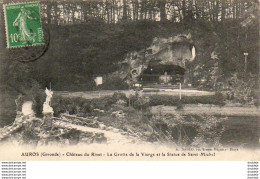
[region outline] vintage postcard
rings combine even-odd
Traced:
[[[0,156],[0,160],[233,160],[260,161],[260,115],[259,68],[259,2],[254,0],[99,0],[41,0],[37,1],[23,0],[0,0]]]

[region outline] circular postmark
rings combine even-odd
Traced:
[[[18,60],[16,61],[25,62],[30,62],[34,61],[38,59],[44,55],[48,49],[50,41],[50,32],[48,28],[49,27],[43,27],[43,42],[45,42],[41,45],[33,46],[28,46],[24,47],[16,48],[9,49],[9,59]]]

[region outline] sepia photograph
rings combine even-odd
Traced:
[[[260,51],[259,0],[37,0],[0,0],[0,155],[3,159],[42,160],[249,160],[260,160],[260,106],[259,73]]]

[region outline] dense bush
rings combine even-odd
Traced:
[[[150,100],[149,97],[146,97],[141,94],[140,95],[137,91],[134,95],[130,95],[129,97],[128,106],[132,106],[134,108],[138,110],[147,110],[149,108],[149,104]]]
[[[127,101],[128,99],[125,94],[126,93],[115,92],[112,97],[113,98],[117,101],[120,100]]]
[[[240,74],[234,73],[228,80],[228,90],[227,95],[228,93],[228,98],[230,101],[237,102],[244,104],[253,103],[256,105],[258,105],[259,101],[259,91],[258,80],[257,75],[247,74],[244,73]]]
[[[224,118],[208,115],[203,115],[196,119],[194,118],[195,123],[194,127],[196,127],[197,134],[195,138],[193,139],[192,144],[194,146],[215,146],[219,146],[221,145],[220,141],[223,133],[224,133],[225,129],[223,125],[223,121],[227,120]]]
[[[36,114],[36,116],[40,116],[42,115],[43,105],[44,102],[46,98],[46,94],[45,94],[43,89],[42,91],[40,84],[36,82],[34,82],[33,81],[32,86],[26,93],[25,98],[27,98],[32,99],[34,106],[33,104],[33,109]]]
[[[225,105],[226,96],[221,92],[219,92],[217,91],[214,96],[214,103],[212,104],[220,105],[221,106]]]
[[[85,114],[91,111],[91,100],[87,99],[80,98],[73,98],[65,97],[55,96],[52,101],[52,106],[54,110],[54,114],[55,116],[59,116],[61,113],[65,113],[66,112],[70,114]]]
[[[127,106],[133,108],[137,110],[146,111],[148,110],[150,106],[163,105],[176,106],[179,110],[183,109],[185,104],[207,104],[224,105],[225,97],[220,92],[216,92],[216,94],[212,96],[183,96],[180,101],[178,96],[160,95],[144,96],[138,93],[131,95],[127,98],[125,94],[116,92],[111,96],[107,96],[99,98],[91,99],[85,99],[80,97],[74,98],[55,96],[52,101],[52,106],[54,109],[54,115],[57,116],[61,113],[67,112],[70,114],[83,114],[83,115],[91,113],[95,109],[108,110],[116,106],[119,108],[119,106],[125,107]]]
[[[164,105],[173,106],[177,106],[177,109],[182,110],[185,104],[211,104],[223,106],[225,103],[225,96],[220,92],[216,92],[215,95],[199,96],[183,96],[181,100],[180,101],[179,96],[165,95],[157,95],[145,96],[139,95],[137,92],[135,95],[131,95],[129,98],[129,106],[131,106],[138,110],[143,109],[141,110],[146,110],[150,107],[148,106]]]
[[[99,98],[89,99],[85,99],[80,97],[72,98],[68,97],[54,96],[53,100],[52,101],[52,106],[54,110],[54,115],[57,116],[61,113],[67,112],[70,114],[75,114],[82,115],[80,114],[86,115],[91,113],[95,109],[108,110],[115,104],[119,101],[126,101],[127,97],[122,93],[115,93],[111,96],[107,96]]]
[[[154,95],[150,96],[150,100],[149,105],[152,106],[161,105],[178,106],[181,104],[211,104],[220,105],[224,105],[224,100],[225,100],[224,96],[220,93],[216,93],[215,95],[199,96],[183,96],[181,100],[180,101],[179,96],[161,95]]]
[[[226,118],[218,118],[214,116],[208,115],[186,116],[182,116],[178,114],[172,115],[160,115],[152,116],[150,124],[153,128],[156,134],[153,134],[153,137],[157,136],[156,140],[162,141],[173,142],[177,143],[180,145],[204,146],[208,146],[212,147],[215,146],[220,146],[220,140],[225,129],[222,122],[226,120]]]

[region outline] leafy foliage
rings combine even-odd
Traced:
[[[155,131],[159,133],[157,140],[167,141],[171,141],[180,144],[178,145],[204,146],[208,146],[212,147],[221,145],[220,142],[222,135],[225,130],[222,123],[227,119],[223,118],[219,118],[212,116],[208,115],[190,116],[185,117],[178,114],[173,115],[158,115],[153,117],[152,120],[153,127]]]
[[[85,99],[80,97],[76,98],[74,98],[55,96],[54,97],[52,101],[52,106],[54,110],[54,114],[55,116],[59,116],[59,114],[67,112],[67,113],[72,114],[85,115],[93,113],[95,108],[96,109],[103,110],[107,110],[111,109],[112,105],[114,105],[121,102],[126,103],[127,99],[127,98],[124,93],[120,93],[116,92],[111,96],[107,96],[99,98],[93,99]]]
[[[257,75],[248,74],[240,75],[236,74],[238,73],[234,73],[228,80],[228,90],[229,100],[236,102],[243,103],[241,104],[249,103],[257,105],[259,99],[258,92],[259,89]]]
[[[214,95],[196,96],[183,96],[181,100],[180,100],[178,96],[162,95],[154,95],[150,96],[150,103],[149,101],[150,106],[162,105],[177,106],[183,104],[183,105],[188,104],[209,104],[222,105],[226,104],[224,102],[225,98],[223,94],[222,96],[222,93],[218,92]]]
[[[198,132],[192,143],[193,146],[213,146],[217,147],[221,146],[221,143],[220,143],[223,132],[224,134],[225,129],[223,126],[223,122],[227,119],[225,118],[221,118],[213,116],[209,116],[205,115],[207,116],[200,116],[200,118],[196,120],[197,132]]]

